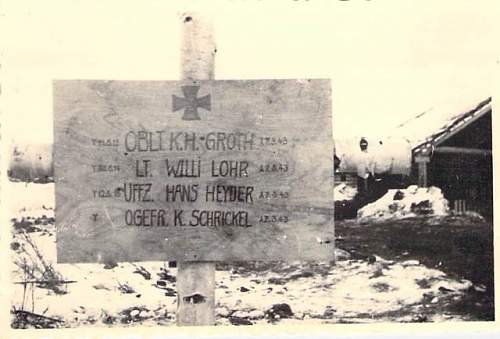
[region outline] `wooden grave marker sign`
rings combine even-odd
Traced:
[[[243,95],[241,108],[234,102],[237,97],[222,96],[225,109],[217,106],[215,118],[205,123],[184,124],[170,116],[166,119],[160,112],[170,113],[161,103],[162,87],[180,87],[184,97],[171,95],[171,113],[183,110],[182,121],[202,121],[198,108],[212,112],[212,93],[198,98],[201,85],[197,80],[213,80],[215,49],[212,26],[196,13],[185,13],[182,18],[183,41],[181,48],[183,79],[192,80],[175,83],[148,83],[151,92],[133,89],[145,83],[74,82],[66,88],[65,82],[54,84],[56,157],[62,160],[68,153],[86,155],[77,162],[61,160],[55,162],[57,207],[65,204],[66,208],[56,208],[57,219],[58,235],[62,239],[58,248],[58,261],[144,260],[148,258],[167,260],[180,258],[177,275],[177,324],[182,325],[211,325],[215,323],[215,263],[209,260],[226,258],[230,260],[272,257],[276,260],[290,233],[295,237],[297,247],[282,258],[333,258],[333,201],[329,200],[327,191],[334,186],[326,156],[331,146],[329,83],[323,80],[306,89],[304,98],[309,101],[305,106],[291,106],[311,113],[317,124],[301,124],[302,114],[291,113],[289,121],[283,114],[294,101],[285,101],[280,92],[288,87],[279,81],[249,82],[225,82],[238,90],[229,93]],[[243,237],[257,233],[255,241],[264,240],[264,245],[274,236],[280,245],[271,253],[261,253],[263,245],[250,246],[238,251],[233,245],[226,249],[229,243],[237,244]],[[292,229],[285,230],[280,224],[298,225],[299,219],[306,224],[311,221],[307,214],[314,214],[322,220],[305,238]],[[306,183],[303,164],[295,162],[317,161],[316,183],[301,191],[300,187]],[[190,210],[195,220],[187,229],[182,217],[184,208],[211,206],[216,210]],[[290,120],[295,127],[292,151],[279,147],[289,145],[286,126]],[[127,230],[125,236],[115,236],[132,225],[138,228],[162,228],[137,237],[139,231]],[[132,98],[134,112],[126,110],[127,100],[114,93],[129,85],[127,99]],[[261,228],[271,226],[265,233],[242,231],[252,227],[251,218],[257,218]],[[118,188],[108,183],[105,172],[119,172]],[[92,174],[101,173],[102,177],[90,175],[84,170],[75,175],[64,176],[79,165],[92,170]],[[156,168],[156,173],[167,177],[153,179],[152,159],[164,164],[164,170]],[[300,125],[323,131],[308,140],[309,132],[300,132]],[[215,232],[215,245],[206,249],[222,249],[213,253],[198,249],[211,244],[214,235],[207,236],[207,232]],[[305,199],[316,187],[327,188],[313,199]],[[270,106],[265,110],[254,110],[252,99]],[[90,97],[82,101],[82,96],[88,89],[100,98],[96,102]],[[315,234],[321,250],[315,255],[311,240]],[[298,89],[297,98],[303,95],[304,79],[294,84]],[[267,174],[293,175],[295,179],[282,181],[280,177],[266,176]],[[91,111],[98,119],[88,116],[83,123],[77,115]],[[205,187],[205,203],[198,201],[199,187]],[[99,237],[104,234],[114,249],[101,251],[107,243]],[[144,116],[150,108],[159,116],[159,120]],[[289,212],[299,206],[298,218],[289,219]],[[170,132],[169,148],[165,150],[163,135]],[[160,193],[153,193],[152,186],[164,188],[164,202]],[[259,201],[253,207],[256,191],[260,188]],[[211,161],[211,171],[208,175],[202,158],[204,163]],[[99,209],[107,217],[106,221],[99,220]],[[257,167],[264,176],[261,182],[255,171]],[[202,296],[203,302],[191,302],[195,296]],[[216,84],[205,82],[210,93]],[[151,97],[155,99],[151,108],[145,104]],[[253,87],[252,91],[240,92],[244,86]],[[159,139],[155,150],[153,139],[154,133]],[[91,227],[85,218],[91,211]],[[92,190],[91,204],[85,194]],[[145,247],[138,255],[132,249]],[[293,154],[298,150],[303,152],[300,158]],[[160,151],[160,157],[148,155]],[[306,149],[312,146],[318,148],[311,152]],[[108,211],[110,199],[113,213]],[[206,222],[202,221],[201,214],[206,215]],[[277,108],[282,114],[272,114]],[[118,204],[112,202],[113,197],[119,200]],[[121,251],[129,245],[132,250]],[[225,126],[227,116],[231,123]],[[302,145],[296,150],[295,142]],[[79,239],[71,238],[78,233]]]
[[[55,80],[54,85],[54,165],[56,193],[57,262],[84,262],[166,260],[195,261],[278,260],[334,260],[333,203],[333,144],[331,126],[331,97],[330,80],[234,80],[130,81]]]

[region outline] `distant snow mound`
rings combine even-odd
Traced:
[[[436,187],[420,188],[414,184],[405,189],[390,189],[383,197],[376,201],[365,206],[358,211],[358,221],[381,221],[391,219],[399,219],[420,216],[445,216],[449,214],[449,206],[448,202],[444,197],[440,189]]]
[[[335,186],[334,191],[334,200],[337,201],[353,200],[357,193],[357,189],[349,186],[344,183]]]

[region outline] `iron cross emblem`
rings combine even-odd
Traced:
[[[198,109],[199,107],[209,111],[211,110],[211,102],[210,95],[206,95],[202,97],[198,98],[197,96],[200,86],[182,86],[183,98],[172,95],[173,109],[174,112],[184,108],[184,114],[182,118],[184,120],[200,120],[198,113]]]

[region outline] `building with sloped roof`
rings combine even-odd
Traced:
[[[413,161],[412,172],[417,179],[420,186],[436,186],[440,188],[450,203],[452,209],[458,212],[475,211],[486,217],[492,218],[493,212],[493,171],[492,148],[492,118],[491,97],[481,102],[471,109],[453,116],[442,126],[413,147],[412,154]]]
[[[454,103],[449,103],[448,107],[431,108],[398,125],[390,137],[383,139],[369,139],[369,151],[373,156],[375,167],[375,175],[384,180],[372,187],[369,199],[360,203],[365,203],[377,198],[389,188],[398,188],[417,183],[421,186],[436,186],[442,190],[452,209],[459,213],[470,211],[477,212],[486,217],[493,218],[493,174],[492,151],[492,112],[491,97],[465,110],[454,112]],[[336,140],[336,156],[338,160],[336,178],[336,183],[355,187],[360,180],[357,175],[357,169],[361,163],[357,156],[360,152],[358,144],[360,138],[350,140]]]

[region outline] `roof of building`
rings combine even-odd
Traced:
[[[481,117],[491,112],[491,97],[490,97],[473,106],[459,112],[447,111],[432,108],[419,114],[411,119],[404,122],[396,127],[396,134],[404,136],[408,139],[414,150],[418,150],[421,146],[429,144],[436,146]]]
[[[470,107],[457,113],[456,106],[460,107],[467,99],[463,98],[462,102],[447,102],[427,110],[398,125],[392,134],[383,138],[373,138],[367,137],[369,152],[373,157],[379,172],[387,172],[384,168],[389,167],[389,174],[408,174],[411,167],[412,153],[426,151],[423,147],[438,145],[457,133],[491,111],[491,96]],[[361,137],[352,137],[354,138],[335,139],[335,154],[340,160],[339,171],[346,173],[356,173],[358,167],[362,162],[358,155],[361,153],[359,144]]]

